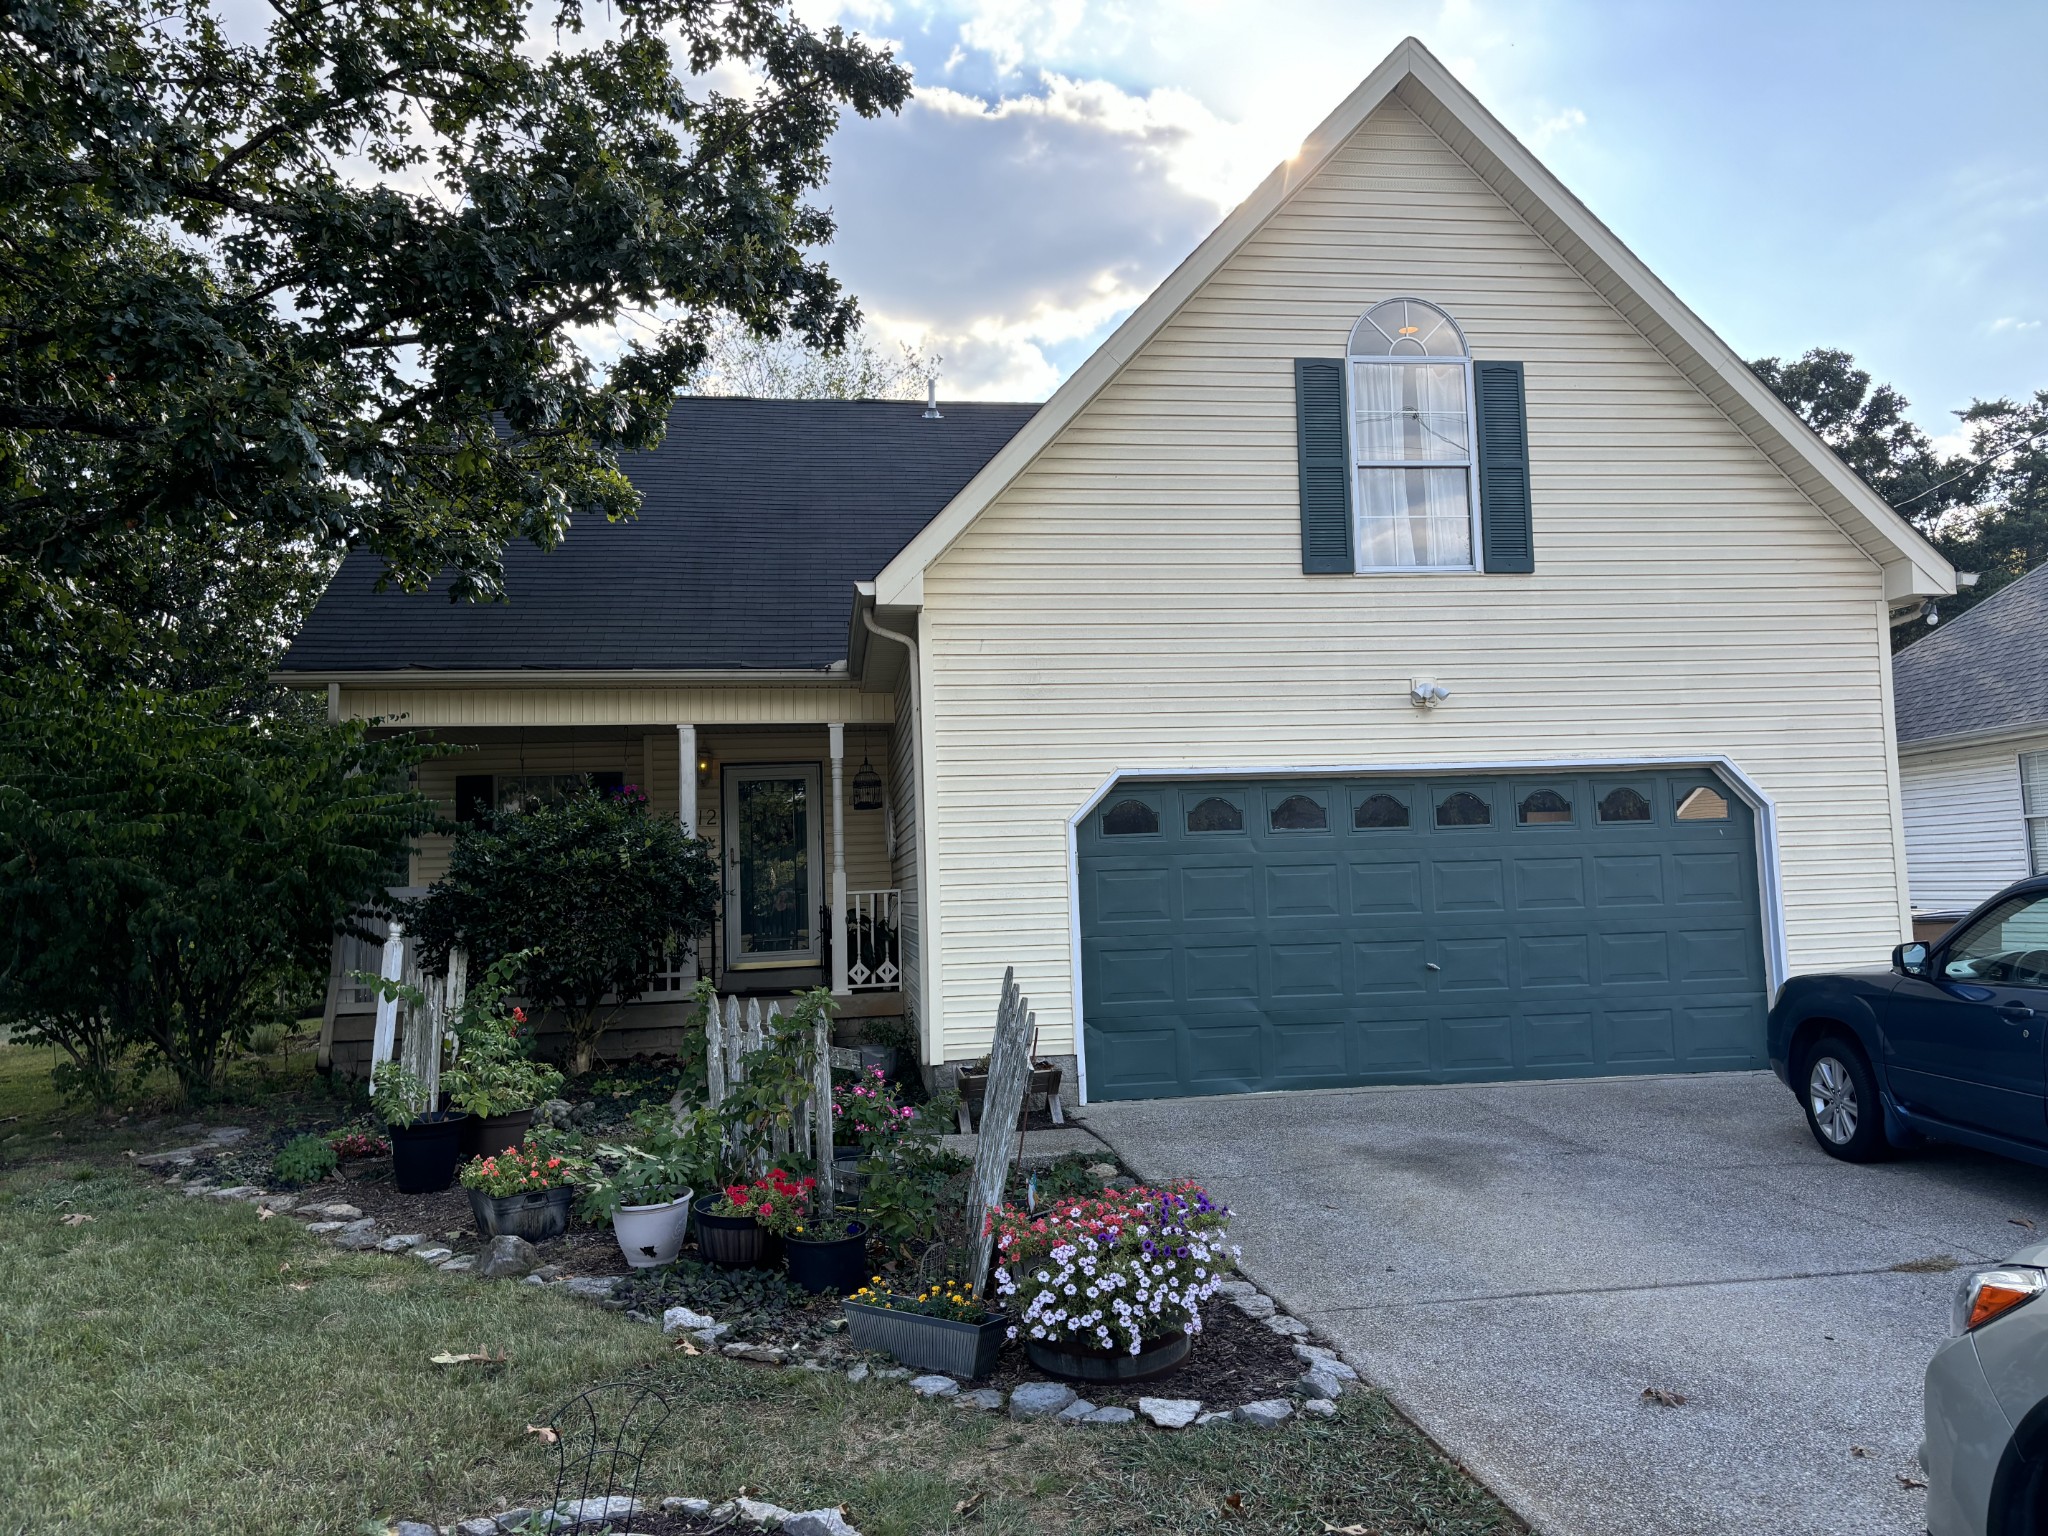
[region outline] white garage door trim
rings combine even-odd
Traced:
[[[1717,772],[1754,812],[1768,995],[1774,998],[1788,973],[1775,803],[1732,759],[1721,755],[1666,757],[1458,760],[1398,763],[1203,765],[1117,767],[1069,816],[1066,825],[1072,1013],[1079,1103],[1089,1103],[1083,991],[1078,832],[1081,823],[1120,782],[1148,779],[1406,776],[1519,772],[1624,772],[1632,770],[1708,769]]]

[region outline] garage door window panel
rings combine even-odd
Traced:
[[[1489,801],[1473,791],[1460,789],[1444,794],[1437,802],[1435,809],[1435,825],[1440,828],[1464,828],[1485,827],[1491,825],[1492,813]]]
[[[1406,798],[1386,791],[1375,791],[1366,794],[1358,800],[1353,813],[1353,829],[1361,831],[1386,831],[1406,829],[1410,827],[1410,811]]]
[[[1517,824],[1524,827],[1570,827],[1574,824],[1573,801],[1568,794],[1557,788],[1541,787],[1519,791],[1517,805]]]
[[[1654,819],[1652,796],[1649,786],[1620,785],[1611,787],[1597,787],[1596,819],[1599,824],[1611,826],[1649,825]]]
[[[1246,829],[1242,806],[1235,798],[1212,794],[1191,800],[1184,819],[1187,832],[1192,835],[1241,834]]]
[[[1156,807],[1140,799],[1127,797],[1115,801],[1102,813],[1102,834],[1107,837],[1126,837],[1156,835],[1160,830],[1160,817]]]
[[[1273,802],[1269,810],[1269,829],[1276,833],[1298,833],[1325,832],[1329,829],[1328,808],[1321,797],[1304,793],[1289,793]]]
[[[1675,818],[1680,822],[1727,822],[1730,818],[1730,806],[1726,794],[1717,788],[1701,785],[1682,792],[1678,800]]]

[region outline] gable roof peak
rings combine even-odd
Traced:
[[[878,600],[886,604],[921,602],[923,573],[1301,187],[1314,177],[1382,104],[1396,99],[1425,124],[1694,384],[1884,572],[1884,595],[1892,600],[1953,594],[1955,572],[1940,554],[1833,453],[1767,386],[1505,128],[1418,39],[1409,35],[1153,291],[1050,397],[1045,406],[886,567],[877,579]]]

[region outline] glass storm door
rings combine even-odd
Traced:
[[[816,765],[778,764],[728,768],[724,776],[726,949],[728,969],[815,964],[821,957],[816,876],[820,861],[819,840],[820,775]]]

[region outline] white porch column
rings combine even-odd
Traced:
[[[697,830],[697,746],[695,725],[679,724],[677,728],[679,759],[679,819],[686,834],[695,837]]]
[[[832,892],[831,905],[833,927],[831,935],[832,969],[831,991],[837,996],[848,993],[848,938],[846,917],[847,897],[844,852],[844,804],[843,788],[844,723],[828,724],[829,753],[831,760]]]

